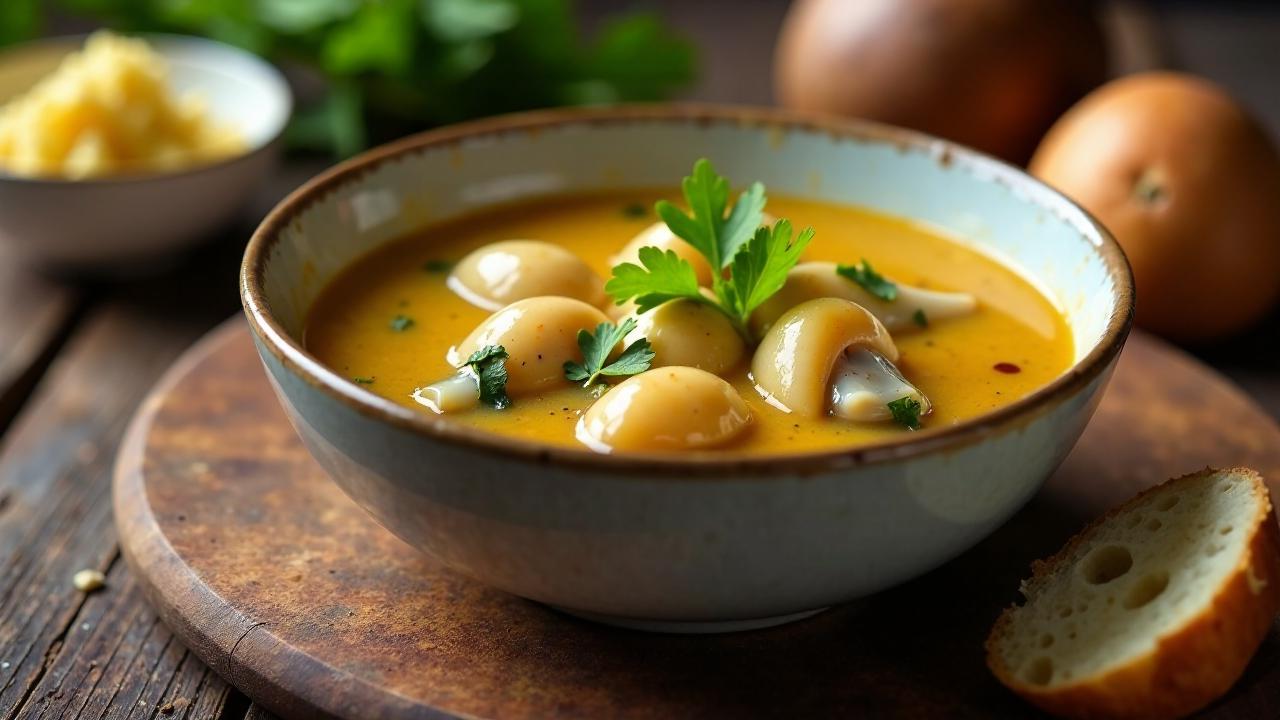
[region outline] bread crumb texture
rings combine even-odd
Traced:
[[[1267,489],[1258,473],[1238,469],[1197,473],[1172,480],[1129,501],[1080,533],[1056,556],[1033,565],[1033,577],[1022,585],[1026,602],[1003,613],[987,643],[989,666],[1002,682],[1042,707],[1069,717],[1172,717],[1193,711],[1228,689],[1243,669],[1270,626],[1280,600],[1280,543]]]

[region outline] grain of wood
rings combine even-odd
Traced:
[[[7,498],[8,509],[0,518],[0,705],[0,717],[59,717],[63,715],[121,718],[153,710],[185,666],[202,678],[195,685],[223,699],[203,709],[216,718],[229,697],[221,681],[203,679],[207,671],[176,643],[134,587],[118,557],[110,509],[109,484],[110,465],[124,424],[159,372],[211,322],[200,314],[158,316],[129,300],[107,304],[90,314],[53,366],[7,437],[0,459],[0,495]],[[108,588],[89,596],[78,593],[67,579],[84,567],[106,572]]]
[[[5,254],[0,254],[0,433],[17,411],[30,388],[57,347],[74,318],[80,302],[80,293],[69,287],[34,275]]]

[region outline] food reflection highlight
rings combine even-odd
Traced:
[[[915,403],[921,415],[927,414],[932,405],[921,391],[906,381],[894,363],[899,359],[899,352],[885,326],[865,308],[851,301],[832,297],[806,301],[785,313],[762,340],[752,360],[752,374],[758,389],[770,404],[781,410],[815,418],[828,414],[856,422],[876,422],[894,419],[890,404],[905,399]],[[919,423],[917,418],[905,426],[914,429]]]
[[[460,261],[448,278],[449,287],[465,300],[485,310],[498,310],[518,300],[539,296],[559,296],[573,298],[598,306],[605,302],[604,283],[581,259],[566,250],[551,243],[533,240],[510,240],[490,244],[468,255]]]
[[[730,384],[714,374],[691,367],[675,366],[641,373],[622,382],[589,407],[577,425],[576,436],[584,445],[598,452],[629,451],[657,452],[709,448],[723,445],[746,430],[751,419],[751,413],[744,400]]]
[[[919,246],[905,253],[872,236],[852,247],[847,238],[814,241],[819,232],[764,213],[765,188],[756,182],[731,203],[728,182],[703,159],[683,182],[683,207],[660,199],[653,208],[661,222],[645,224],[609,251],[596,239],[643,218],[632,208],[605,221],[597,216],[575,218],[571,200],[545,224],[478,231],[486,242],[469,242],[451,263],[448,241],[436,244],[443,255],[416,261],[423,270],[413,287],[441,283],[447,294],[429,291],[430,319],[399,323],[340,342],[373,291],[352,291],[352,280],[340,278],[313,311],[308,340],[320,356],[340,360],[334,349],[369,339],[397,362],[375,363],[348,353],[343,369],[358,361],[362,386],[395,399],[395,385],[421,378],[401,398],[468,426],[607,453],[780,452],[809,447],[850,447],[938,424],[951,424],[1019,399],[1065,370],[1071,359],[1070,335],[1060,314],[1027,283],[989,259],[937,239],[948,260]],[[1033,297],[1036,311],[1056,319],[1050,334],[1024,324],[1019,309],[988,307],[962,288],[983,288],[989,297]],[[440,335],[466,321],[478,309],[490,311],[445,353]],[[931,269],[900,278],[903,258]],[[447,368],[423,379],[421,366],[439,367],[432,354],[447,361]],[[331,318],[336,302],[352,306],[343,322]],[[887,256],[890,271],[882,274],[877,264]],[[909,246],[922,231],[911,229]],[[413,307],[406,296],[397,307]]]

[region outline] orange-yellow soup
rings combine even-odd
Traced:
[[[468,303],[445,286],[449,265],[487,243],[517,238],[546,240],[574,252],[604,278],[610,277],[610,257],[656,219],[650,209],[657,198],[676,196],[657,192],[571,196],[513,205],[435,225],[358,260],[325,289],[311,310],[304,342],[327,365],[370,390],[403,405],[429,413],[412,398],[414,390],[454,373],[444,355],[491,313]],[[851,264],[865,258],[890,279],[931,289],[969,292],[979,300],[977,310],[968,316],[930,322],[927,327],[893,334],[902,357],[897,366],[933,403],[933,411],[922,419],[924,429],[957,423],[1007,405],[1042,387],[1067,369],[1074,357],[1071,337],[1062,314],[1025,279],[996,261],[918,224],[848,206],[771,196],[767,212],[817,230],[805,258]],[[749,377],[750,351],[740,366],[724,376],[748,403],[752,416],[748,430],[721,449],[738,454],[787,454],[848,447],[902,436],[909,431],[892,423],[856,423],[830,417],[806,419],[764,403]],[[556,445],[581,447],[574,426],[596,397],[583,388],[567,385],[540,395],[515,397],[512,407],[501,411],[480,407],[448,416],[452,421],[500,434]]]

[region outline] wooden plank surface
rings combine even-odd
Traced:
[[[79,306],[81,293],[77,290],[31,273],[0,252],[0,435],[24,401],[31,388],[69,330]]]
[[[118,718],[148,716],[171,701],[185,708],[179,717],[218,718],[233,698],[226,685],[179,645],[141,598],[119,556],[110,509],[109,477],[116,446],[128,418],[161,371],[209,326],[235,312],[235,244],[223,244],[202,250],[170,276],[103,289],[103,300],[90,309],[6,434],[0,457],[0,644],[0,717],[59,717],[63,715]],[[108,590],[85,596],[71,587],[71,575],[86,567],[107,573]]]

